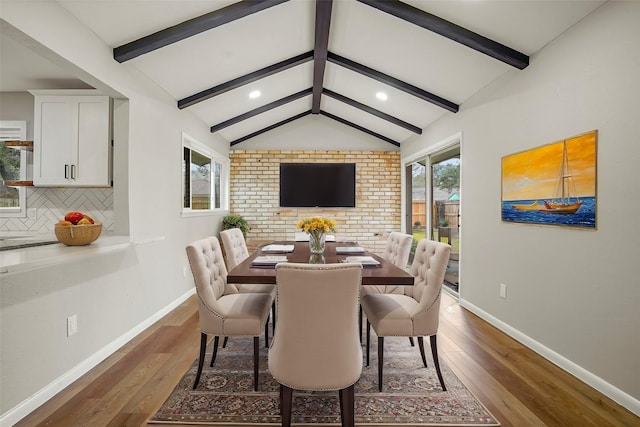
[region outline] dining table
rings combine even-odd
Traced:
[[[246,259],[228,272],[227,283],[258,284],[276,284],[275,264],[256,265],[254,261],[267,257],[286,257],[286,262],[297,263],[321,263],[326,264],[347,262],[349,257],[355,256],[360,257],[370,257],[379,262],[374,266],[363,264],[362,275],[362,285],[396,285],[413,286],[414,278],[410,273],[379,256],[358,245],[357,242],[346,242],[338,241],[326,242],[323,254],[311,254],[309,243],[302,241],[276,241],[266,245],[262,245]],[[288,250],[274,251],[269,249],[286,247]],[[357,251],[349,252],[347,248],[351,248]]]

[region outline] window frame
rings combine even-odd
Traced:
[[[182,165],[181,170],[181,214],[183,217],[215,215],[228,212],[229,208],[229,200],[230,184],[229,180],[230,172],[230,162],[229,158],[222,155],[191,136],[183,132],[180,156]],[[211,172],[211,196],[209,209],[193,209],[193,197],[189,193],[190,207],[184,207],[186,183],[185,157],[184,159],[185,149],[195,152],[210,159],[212,165]],[[214,176],[214,166],[217,162],[220,166],[220,183],[219,187],[220,208],[214,207],[216,194],[215,192],[216,188]],[[191,194],[192,187],[190,184],[189,189]]]
[[[5,141],[17,140],[24,141],[27,139],[26,131],[27,121],[10,121],[0,120],[0,140]],[[0,218],[27,218],[27,207],[26,188],[22,186],[18,186],[18,195],[19,207],[15,208],[0,208]],[[27,180],[29,163],[33,161],[31,152],[20,149],[20,180]]]

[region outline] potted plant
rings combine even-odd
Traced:
[[[222,230],[226,230],[234,228],[239,228],[242,232],[245,238],[249,230],[249,226],[246,220],[242,216],[238,215],[228,215],[223,217]]]

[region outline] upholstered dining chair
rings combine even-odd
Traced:
[[[388,237],[385,248],[381,256],[386,260],[403,269],[407,267],[413,241],[413,236],[411,235],[399,232],[391,232]],[[362,287],[361,294],[362,297],[369,294],[405,294],[404,290],[405,286],[389,285],[368,285]],[[362,309],[360,309],[361,313],[360,318],[360,331],[362,331]]]
[[[281,263],[276,266],[278,322],[268,357],[268,364],[271,374],[280,385],[280,393],[282,426],[290,426],[293,390],[317,391],[322,390],[339,390],[342,426],[353,426],[355,417],[354,406],[354,386],[360,377],[362,369],[362,351],[359,338],[357,320],[362,268],[360,264],[307,264]]]
[[[191,243],[186,246],[186,250],[194,280],[199,301],[199,320],[201,332],[200,350],[197,374],[193,386],[194,390],[199,382],[205,357],[208,334],[214,335],[213,351],[211,365],[215,362],[220,336],[252,336],[254,347],[254,390],[258,390],[259,344],[259,337],[263,328],[265,333],[265,340],[268,346],[268,328],[267,321],[273,298],[270,294],[248,293],[225,293],[227,272],[219,242],[216,237],[208,237]]]
[[[234,228],[221,231],[220,235],[225,252],[226,261],[228,270],[232,269],[249,257],[249,254],[244,236],[242,232],[239,228]],[[274,303],[272,306],[272,319],[274,331],[275,331],[276,312],[275,305],[275,285],[247,284],[228,284],[231,288],[240,293],[261,293],[270,294],[274,299]]]
[[[441,289],[451,249],[450,245],[426,239],[422,239],[417,246],[414,259],[410,271],[415,278],[412,295],[394,294],[370,294],[362,297],[361,305],[367,318],[366,359],[368,367],[369,358],[370,330],[372,326],[378,337],[378,380],[379,391],[382,391],[383,377],[383,366],[384,336],[418,337],[418,342],[423,364],[427,366],[424,348],[423,336],[429,336],[436,372],[442,389],[446,391],[438,360],[436,336],[439,322],[439,309],[441,297]]]

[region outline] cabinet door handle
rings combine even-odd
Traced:
[[[75,171],[76,169],[76,165],[71,165],[71,179],[76,179],[76,175]]]
[[[64,175],[65,179],[69,179],[69,165],[67,164],[65,164],[65,168]]]

